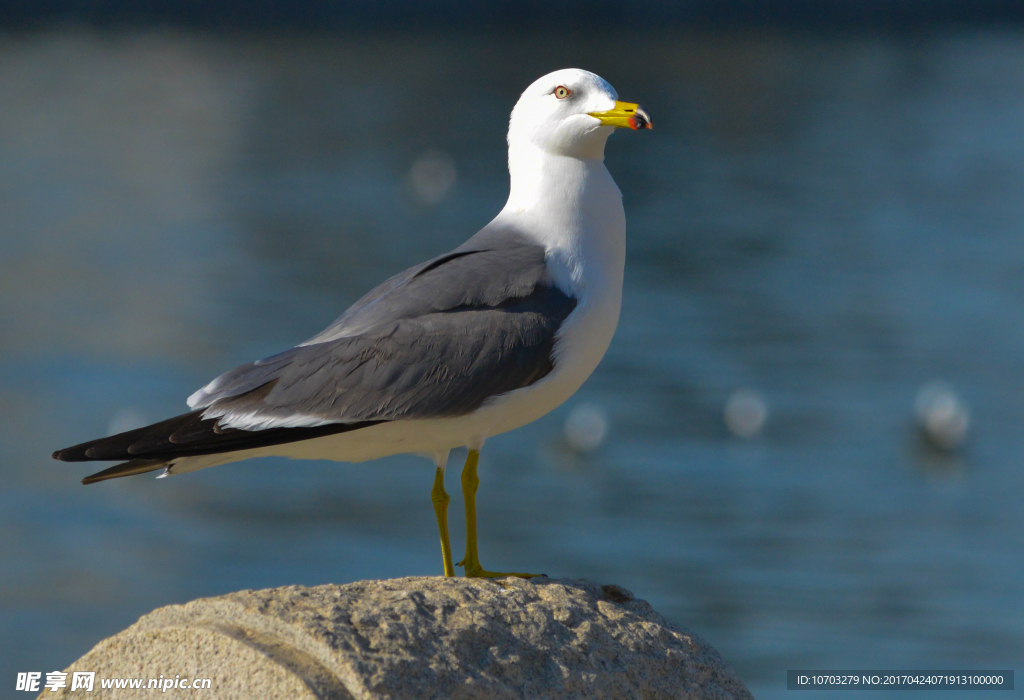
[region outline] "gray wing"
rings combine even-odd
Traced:
[[[471,413],[491,397],[528,386],[553,370],[552,352],[560,326],[576,306],[576,300],[555,286],[546,272],[544,249],[511,232],[485,230],[462,247],[397,275],[364,296],[321,334],[286,352],[229,371],[189,399],[191,408],[205,408],[204,417],[225,416],[229,425],[248,429],[455,416]]]

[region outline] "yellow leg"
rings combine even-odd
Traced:
[[[431,499],[433,503],[438,525],[441,543],[444,571],[444,576],[449,577],[456,576],[452,562],[452,553],[449,536],[447,516],[447,510],[450,499],[444,488],[444,468],[438,467],[436,471],[434,484],[431,493]]]
[[[475,497],[479,482],[477,471],[479,456],[479,451],[470,449],[461,477],[465,506],[467,535],[467,545],[465,558],[456,566],[465,566],[465,577],[484,577],[491,578],[512,576],[526,578],[541,576],[537,574],[489,572],[483,569],[479,561],[477,545],[476,510]]]

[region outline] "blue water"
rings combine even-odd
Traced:
[[[576,64],[600,73],[654,115],[655,132],[615,134],[606,160],[625,197],[629,229],[627,273],[620,329],[603,364],[570,403],[539,422],[489,441],[481,462],[481,552],[484,565],[621,584],[718,647],[760,699],[785,696],[786,669],[1013,668],[1024,656],[1024,437],[1024,31],[966,30],[914,37],[727,34],[525,34],[513,36],[235,36],[127,31],[96,34],[69,30],[0,40],[0,557],[0,688],[18,671],[59,669],[155,607],[240,589],[439,573],[440,561],[429,494],[433,471],[426,460],[404,457],[357,465],[261,460],[160,481],[144,476],[84,488],[77,482],[94,468],[51,462],[51,450],[104,434],[113,421],[156,420],[181,412],[186,395],[228,367],[286,348],[316,333],[372,285],[407,266],[454,247],[488,221],[505,197],[504,134],[508,112],[524,85],[551,69]],[[929,449],[915,432],[911,409],[919,387],[936,377],[953,384],[972,413],[968,440],[953,454]],[[727,397],[742,386],[760,391],[770,411],[763,433],[748,441],[731,436],[722,418]],[[609,439],[591,454],[567,448],[562,427],[570,409],[587,402],[609,415]],[[456,169],[455,185],[437,204],[418,201],[409,170],[423,153],[442,153]],[[463,543],[460,499],[452,501],[454,547]],[[642,60],[627,60],[608,47],[643,47]]]

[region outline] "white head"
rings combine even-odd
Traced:
[[[563,69],[541,77],[525,90],[512,111],[508,136],[510,151],[523,146],[531,145],[547,153],[582,158],[602,158],[606,140],[615,127],[629,127],[635,129],[651,128],[651,122],[646,112],[636,104],[619,102],[617,93],[612,86],[596,74],[580,69]]]

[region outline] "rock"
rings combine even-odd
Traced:
[[[147,680],[211,678],[210,690],[168,689],[166,697],[350,700],[432,698],[448,700],[515,698],[649,698],[752,698],[749,692],[716,651],[698,637],[671,624],[625,589],[579,580],[478,579],[421,577],[313,587],[295,586],[231,594],[158,609],[119,634],[102,642],[67,669],[67,689],[43,692],[40,698],[77,698],[80,691],[70,692],[73,671],[96,671],[95,689],[88,697],[154,698]],[[102,690],[101,678],[143,678],[141,690]]]

